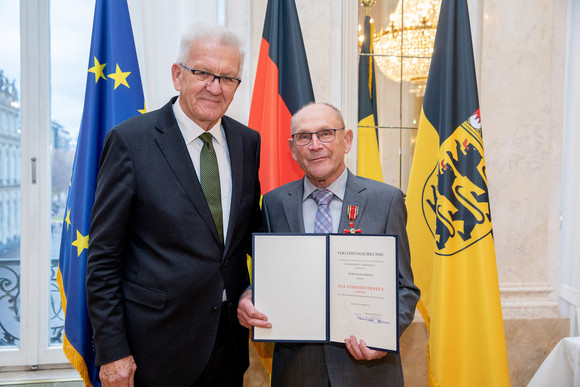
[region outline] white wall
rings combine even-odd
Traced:
[[[578,0],[544,0],[530,1],[469,0],[484,131],[484,142],[502,302],[505,318],[558,317],[558,299],[560,279],[570,284],[568,274],[578,277],[579,266],[564,266],[560,273],[560,255],[565,262],[579,262],[580,246],[578,241],[580,212],[577,203],[579,187],[578,169],[580,165],[577,149],[580,142],[573,111],[579,104],[579,55]],[[148,110],[160,107],[174,94],[169,69],[175,57],[180,33],[191,21],[211,19],[224,22],[246,39],[246,57],[242,84],[228,113],[243,122],[247,121],[267,0],[172,0],[165,2],[141,2],[130,0],[133,24],[136,32],[137,48],[142,59]],[[356,30],[358,7],[353,0],[326,0],[320,1],[296,0],[316,99],[333,103],[342,109],[350,126],[356,113],[356,51],[349,42]],[[570,7],[570,42],[566,45],[566,26],[568,7]],[[564,209],[561,241],[560,224],[561,205]]]

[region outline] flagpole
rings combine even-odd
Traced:
[[[371,8],[376,4],[376,0],[361,0],[361,6],[362,4],[365,8],[365,15],[367,16],[371,16]]]

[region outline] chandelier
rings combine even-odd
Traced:
[[[420,96],[424,95],[434,43],[440,7],[441,0],[399,0],[395,12],[390,15],[390,22],[388,26],[380,31],[374,38],[374,50],[376,63],[381,71],[387,78],[398,82],[402,80],[411,83],[411,91]]]

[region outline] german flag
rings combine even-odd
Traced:
[[[306,104],[314,101],[314,95],[298,16],[294,0],[269,0],[267,8],[255,80],[248,126],[262,134],[260,178],[263,194],[279,186],[302,177],[304,173],[293,159],[288,146],[290,135],[290,119],[295,112]]]
[[[314,96],[295,0],[269,0],[268,2],[255,80],[248,126],[261,133],[261,155],[260,178],[262,195],[284,184],[301,178],[304,174],[292,157],[287,141],[291,136],[290,121],[293,114],[303,106],[314,101]],[[273,343],[254,342],[254,347],[264,366],[270,374],[272,369]],[[248,257],[248,267],[251,274],[251,257]]]
[[[374,33],[374,26],[370,17],[365,15],[364,24],[364,39],[361,49],[361,54],[359,58],[358,83],[358,142],[357,175],[373,179],[379,181],[383,181],[382,171],[380,162],[378,142],[378,132],[377,128],[378,122],[375,77],[374,59],[370,56],[373,52],[372,37]]]
[[[427,354],[429,385],[434,386],[510,386],[493,235],[482,135],[482,127],[479,106],[468,11],[466,0],[443,0],[418,132],[407,197],[408,221],[407,228],[410,244],[415,281],[421,290],[421,299],[418,306],[430,331]]]

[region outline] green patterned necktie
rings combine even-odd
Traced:
[[[199,136],[204,144],[201,151],[200,158],[200,179],[201,185],[217,229],[222,245],[224,240],[223,233],[223,220],[221,196],[220,180],[217,159],[215,151],[212,142],[213,136],[207,132]]]

